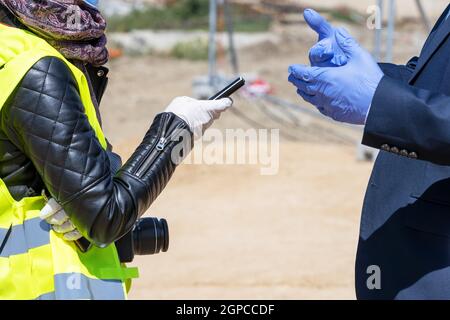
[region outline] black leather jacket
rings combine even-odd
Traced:
[[[157,116],[140,145],[128,161],[115,174],[107,153],[101,146],[85,115],[76,82],[70,70],[64,62],[54,57],[47,57],[39,61],[31,68],[2,109],[0,115],[0,178],[4,181],[13,197],[17,200],[29,196],[38,195],[44,190],[61,204],[75,225],[86,238],[98,246],[114,242],[130,231],[136,221],[148,208],[165,187],[175,169],[176,165],[171,158],[172,151],[183,139],[174,141],[167,138],[180,128],[191,137],[188,126],[184,121],[171,113],[162,113]],[[94,90],[100,100],[105,81],[105,72],[90,72],[101,79],[92,79]]]

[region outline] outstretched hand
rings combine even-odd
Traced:
[[[337,121],[360,125],[365,124],[366,118],[374,96],[379,83],[383,77],[383,73],[378,65],[367,51],[361,47],[358,43],[345,29],[340,28],[334,30],[336,43],[345,55],[347,62],[345,65],[338,67],[323,67],[299,65],[291,65],[289,68],[289,80],[297,89],[297,93],[306,101],[316,106],[321,113]]]

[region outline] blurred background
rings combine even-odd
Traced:
[[[324,14],[333,24],[346,27],[363,45],[380,59],[404,64],[411,56],[418,55],[432,25],[447,5],[449,1],[423,0],[420,7],[415,0],[384,1],[382,29],[377,32],[366,26],[372,12],[367,9],[378,1],[322,0],[241,0],[217,1],[214,61],[208,60],[209,0],[159,0],[137,1],[103,0],[103,11],[108,17],[110,83],[102,104],[104,130],[117,151],[125,160],[140,142],[156,114],[162,111],[175,96],[198,94],[198,86],[192,84],[204,81],[213,66],[220,76],[231,79],[236,72],[246,76],[249,84],[235,100],[234,110],[226,114],[214,126],[219,129],[249,128],[280,129],[280,165],[278,175],[260,176],[260,167],[255,165],[181,165],[166,189],[146,215],[168,218],[170,230],[170,248],[168,252],[153,256],[138,257],[133,264],[140,267],[141,277],[134,282],[130,298],[141,299],[354,299],[353,271],[358,235],[360,212],[375,153],[358,147],[362,129],[334,124],[320,116],[313,107],[302,101],[287,80],[287,67],[294,63],[308,63],[308,51],[318,38],[306,25],[301,14],[304,8],[311,7]],[[233,47],[229,45],[230,16],[233,24]]]

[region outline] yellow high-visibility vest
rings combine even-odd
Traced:
[[[45,203],[45,196],[28,197],[16,202],[10,194],[4,182],[0,179],[0,299],[125,299],[131,280],[139,275],[136,268],[128,268],[120,262],[114,244],[104,248],[92,247],[86,254],[79,251],[73,243],[64,240],[61,235],[54,233],[46,222],[39,218],[39,214]],[[0,24],[0,108],[4,105],[26,74],[34,64],[44,57],[57,57],[67,64],[78,84],[78,88],[87,118],[103,148],[107,145],[92,102],[86,77],[80,70],[68,61],[46,41],[27,31]]]

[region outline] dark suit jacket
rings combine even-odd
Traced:
[[[382,149],[374,167],[369,183],[363,209],[356,267],[356,286],[358,299],[450,299],[450,23],[450,19],[445,20],[450,5],[440,19],[424,46],[419,58],[414,58],[405,66],[397,66],[390,64],[381,64],[385,76],[377,89],[367,121],[363,141],[366,145]],[[381,289],[373,288],[374,270],[373,266],[379,266]]]

